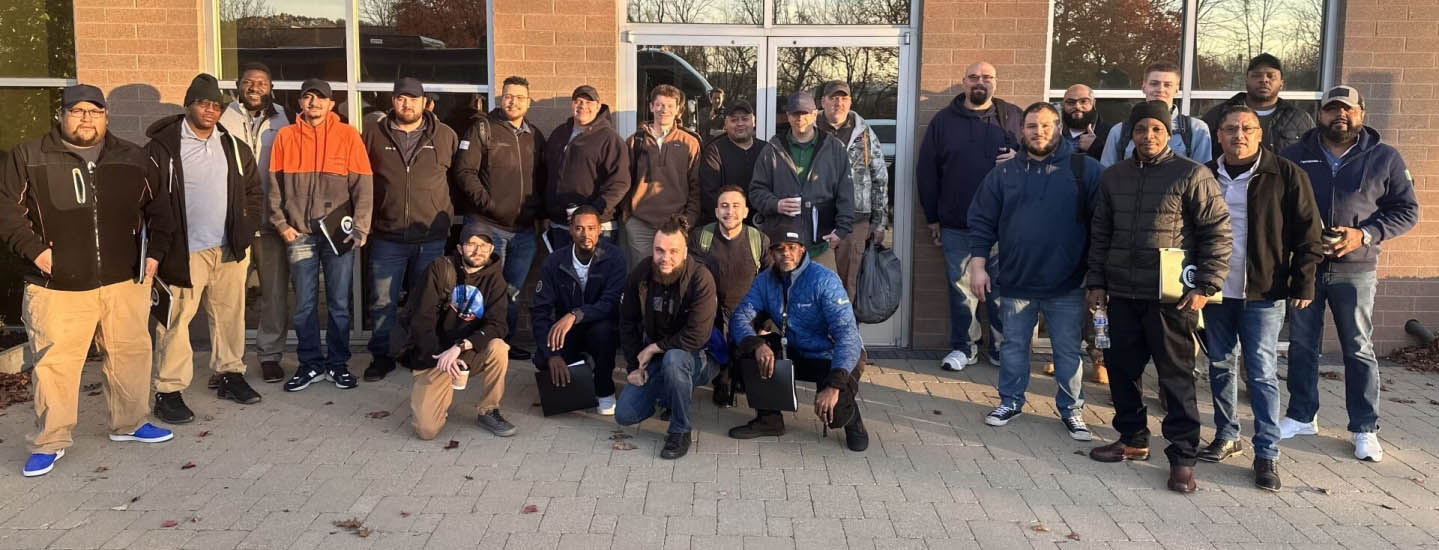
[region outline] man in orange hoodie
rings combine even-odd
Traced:
[[[355,388],[358,380],[348,371],[350,319],[349,300],[353,274],[353,249],[363,247],[370,232],[372,195],[372,170],[360,134],[331,111],[335,104],[328,82],[315,78],[303,82],[296,124],[282,128],[275,138],[270,163],[273,184],[267,191],[267,218],[286,243],[295,295],[294,325],[297,337],[298,368],[284,386],[285,391],[301,391],[322,374],[342,389]],[[320,269],[324,272],[328,317],[327,350],[321,350],[317,314]]]

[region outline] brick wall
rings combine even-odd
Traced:
[[[1402,329],[1407,319],[1418,319],[1431,328],[1439,329],[1439,228],[1439,1],[1431,0],[1397,3],[1379,0],[1348,0],[1340,16],[1343,23],[1339,82],[1357,87],[1366,98],[1366,123],[1380,132],[1384,141],[1399,149],[1414,179],[1422,218],[1415,230],[1399,238],[1385,243],[1378,273],[1381,281],[1376,299],[1374,320],[1376,349],[1382,354],[1411,342]],[[1325,339],[1328,348],[1335,348],[1333,337]]]
[[[74,0],[78,81],[101,87],[110,103],[109,129],[121,137],[142,143],[144,126],[161,115],[180,112],[179,105],[191,80],[201,69],[201,48],[203,32],[198,2],[194,0]]]
[[[989,2],[930,0],[924,2],[919,44],[921,56],[915,144],[920,143],[930,120],[960,92],[965,68],[971,63],[983,60],[995,65],[999,80],[995,96],[1023,106],[1043,98],[1045,91],[1046,36],[1049,8],[1048,2],[1007,0]],[[922,208],[916,203],[914,222],[916,239],[913,249],[914,260],[912,346],[916,348],[947,349],[949,329],[948,293],[942,250],[930,242]]]
[[[497,86],[508,75],[525,76],[531,83],[530,93],[534,100],[531,116],[546,134],[569,116],[570,93],[580,84],[590,84],[600,92],[602,102],[614,108],[616,95],[618,30],[615,0],[493,0],[494,16],[495,82]]]

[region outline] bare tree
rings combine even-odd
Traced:
[[[269,17],[275,13],[268,0],[223,0],[220,4],[220,19],[225,22],[235,22],[244,19]]]
[[[361,21],[367,25],[382,27],[396,27],[398,10],[396,0],[361,0],[359,7]]]

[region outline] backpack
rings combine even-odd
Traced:
[[[756,272],[762,270],[762,236],[759,230],[746,224],[744,228],[748,238]],[[717,227],[717,221],[701,227],[698,241],[700,253],[708,254],[712,247],[715,238]]]
[[[1183,143],[1186,149],[1186,156],[1193,155],[1193,127],[1191,117],[1186,115],[1180,115],[1177,132],[1181,137]],[[1121,138],[1118,144],[1119,158],[1123,159],[1129,146],[1132,141],[1132,124],[1127,120],[1121,124]]]

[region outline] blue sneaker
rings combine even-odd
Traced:
[[[115,441],[136,441],[148,443],[155,443],[167,441],[173,438],[173,433],[169,430],[153,426],[149,423],[145,423],[133,433],[120,435],[114,434],[109,435],[110,440]]]
[[[288,392],[297,392],[306,388],[317,378],[322,376],[323,372],[318,368],[312,365],[301,365],[295,372],[289,380],[284,383],[283,389]]]
[[[55,462],[64,455],[64,450],[60,450],[53,454],[39,453],[31,454],[24,467],[23,472],[23,476],[28,477],[40,476],[49,473],[53,468]]]

